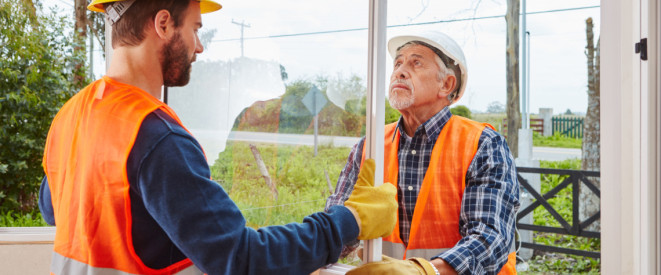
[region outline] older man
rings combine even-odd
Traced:
[[[515,228],[515,215],[519,206],[518,185],[514,163],[505,139],[486,123],[480,123],[451,114],[449,106],[461,98],[467,84],[467,68],[463,52],[454,40],[440,32],[426,32],[419,35],[396,36],[388,41],[388,48],[394,62],[389,93],[389,103],[403,114],[398,122],[385,126],[384,181],[395,184],[398,189],[398,223],[392,233],[383,242],[384,254],[400,260],[387,259],[387,263],[368,264],[354,270],[353,275],[374,273],[381,269],[418,271],[429,274],[515,274],[515,253],[510,253],[513,245]],[[334,193],[327,201],[327,207],[343,203],[352,189],[363,158],[364,139],[353,147]]]

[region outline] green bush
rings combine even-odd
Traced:
[[[388,100],[386,98],[385,107],[385,124],[389,124],[395,122],[400,118],[401,114],[398,110],[393,108],[390,104]]]
[[[458,105],[450,109],[450,112],[454,115],[456,115],[464,117],[470,119],[472,119],[472,115],[470,109],[467,107],[463,105]]]
[[[70,26],[74,25],[64,17],[36,13],[27,6],[27,1],[9,0],[0,2],[0,69],[0,144],[0,213],[11,211],[28,213],[36,209],[36,196],[43,173],[41,163],[44,143],[52,118],[65,101],[73,95],[80,87],[74,87],[72,83],[75,75],[84,76],[84,67],[75,72],[75,65],[86,57],[72,54],[74,45]]]

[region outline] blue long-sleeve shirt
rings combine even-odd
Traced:
[[[130,187],[133,244],[140,259],[151,268],[160,269],[188,257],[204,272],[210,274],[308,274],[320,267],[337,261],[344,243],[357,238],[359,228],[352,214],[346,207],[338,206],[328,209],[326,213],[316,213],[306,217],[302,223],[266,227],[256,230],[246,227],[246,221],[235,204],[221,186],[210,180],[210,171],[199,143],[170,117],[159,109],[145,117],[127,161],[127,171]],[[39,207],[46,222],[56,225],[48,182],[45,176],[40,189]]]
[[[452,248],[432,258],[441,258],[450,264],[460,274],[497,274],[505,263],[514,239],[515,218],[519,205],[519,187],[514,162],[504,137],[487,126],[480,136],[476,154],[469,166],[466,176],[466,185],[463,196],[458,230],[463,238]],[[452,115],[447,106],[417,128],[412,138],[403,131],[402,118],[399,122],[400,140],[398,153],[399,167],[398,186],[399,210],[398,214],[402,241],[408,243],[411,223],[419,191],[430,162],[432,150],[441,131]],[[348,198],[357,179],[361,161],[364,138],[354,146],[340,175],[335,193],[328,198],[326,207],[343,204]]]

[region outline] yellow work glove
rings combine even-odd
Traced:
[[[378,275],[382,274],[386,275],[409,274],[437,275],[436,270],[430,262],[422,258],[412,258],[405,260],[397,260],[384,255],[382,257],[382,261],[368,263],[347,272],[346,275],[362,275],[366,274],[373,275]]]
[[[355,215],[360,228],[358,240],[368,240],[389,235],[392,231],[396,223],[397,213],[396,189],[391,183],[385,183],[378,187],[374,187],[374,171],[375,163],[373,159],[366,159],[361,168],[358,178],[351,195],[345,204]]]

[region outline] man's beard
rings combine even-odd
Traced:
[[[391,106],[395,109],[400,110],[405,109],[409,107],[414,103],[415,99],[415,95],[413,86],[409,82],[405,80],[400,80],[398,79],[390,84],[389,95],[388,99]],[[392,85],[396,83],[402,83],[406,85],[410,90],[410,94],[406,95],[402,94],[402,92],[398,92],[396,93],[392,91]]]
[[[180,86],[185,86],[190,81],[191,64],[194,58],[190,58],[187,53],[188,52],[181,38],[181,34],[177,32],[174,36],[171,41],[164,46],[161,56],[162,73],[163,77],[164,85],[169,87]]]

